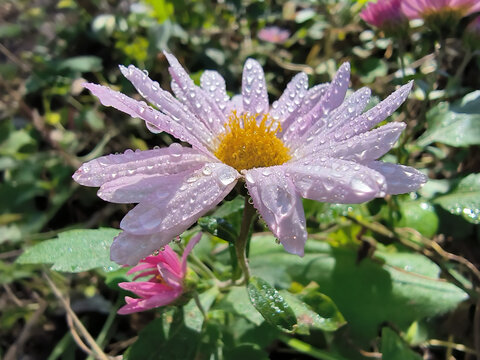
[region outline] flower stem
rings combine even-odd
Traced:
[[[250,276],[250,270],[248,264],[248,260],[246,256],[246,249],[248,241],[248,237],[251,225],[255,215],[256,211],[252,204],[248,202],[249,197],[245,195],[245,202],[243,215],[241,227],[239,236],[235,243],[235,249],[237,258],[239,265],[242,270],[244,274],[244,282],[247,284]]]

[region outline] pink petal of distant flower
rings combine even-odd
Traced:
[[[237,178],[240,176],[232,167],[219,163],[206,164],[202,169],[194,172],[182,182],[178,184],[176,189],[173,189],[161,199],[154,196],[153,202],[146,201],[138,205],[125,216],[120,224],[122,229],[137,235],[145,235],[157,232],[172,232],[177,235],[183,232],[201,216],[217,205],[231,190],[235,186]]]
[[[140,118],[144,120],[149,124],[159,131],[166,131],[181,140],[189,143],[194,147],[208,154],[207,148],[211,146],[210,142],[210,138],[201,132],[195,133],[188,129],[182,124],[180,119],[174,119],[154,109],[143,102],[137,101],[107,87],[90,83],[88,83],[83,86],[90,90],[93,95],[97,96],[103,105],[107,106],[111,106],[130,115],[130,116]]]
[[[245,171],[246,184],[253,201],[253,204],[265,221],[270,229],[284,247],[286,251],[301,256],[304,254],[304,247],[307,237],[305,216],[302,202],[289,178],[286,177],[284,171],[285,167],[281,165],[265,168],[256,168]]]
[[[269,103],[265,78],[263,69],[257,61],[252,59],[247,59],[243,70],[242,81],[242,95],[244,111],[248,112],[251,114],[263,114],[268,112],[269,108]]]
[[[203,123],[207,128],[211,129],[217,135],[223,128],[226,118],[225,114],[220,110],[213,99],[199,87],[195,85],[193,81],[174,56],[166,52],[163,52],[170,64],[169,71],[172,77],[172,87],[178,99],[179,99],[189,108],[190,112],[196,115],[197,119],[197,123]]]
[[[297,191],[302,197],[323,202],[338,203],[345,203],[349,204],[365,202],[377,197],[385,196],[386,185],[385,184],[385,179],[380,173],[360,164],[349,161],[331,158],[322,158],[306,165],[300,161],[286,165],[286,173],[291,179]]]
[[[280,44],[285,42],[290,36],[290,32],[286,29],[282,29],[276,26],[272,26],[261,29],[258,33],[257,37],[262,40],[268,42]]]
[[[385,177],[387,186],[386,193],[389,194],[401,194],[414,191],[427,182],[428,177],[412,167],[378,161],[375,161],[365,164],[366,166],[380,173]]]

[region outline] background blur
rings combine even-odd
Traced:
[[[418,19],[400,34],[387,34],[366,24],[359,16],[365,1],[342,0],[302,1],[198,1],[17,0],[0,0],[0,250],[0,358],[16,343],[19,359],[73,359],[85,357],[69,334],[64,312],[42,277],[42,265],[21,265],[14,262],[24,249],[69,229],[108,227],[116,228],[130,206],[107,203],[96,197],[96,189],[77,186],[70,177],[81,163],[104,154],[169,145],[174,140],[167,134],[153,135],[140,120],[99,104],[81,85],[87,81],[108,85],[139,99],[132,86],[121,75],[117,65],[133,64],[147,72],[167,90],[170,80],[162,50],[172,51],[197,83],[204,68],[217,70],[225,77],[228,91],[233,95],[240,91],[242,65],[251,56],[264,66],[271,101],[277,98],[297,71],[309,74],[310,85],[330,81],[339,65],[347,60],[352,66],[351,88],[371,87],[374,97],[371,106],[391,93],[397,86],[413,79],[416,86],[406,103],[388,121],[406,121],[407,127],[395,148],[383,160],[411,165],[425,172],[431,179],[419,193],[375,200],[367,204],[351,206],[304,202],[311,236],[350,253],[359,261],[371,255],[377,241],[384,250],[434,258],[444,273],[451,270],[459,283],[473,290],[479,281],[468,264],[479,264],[480,180],[480,89],[480,33],[467,38],[465,29],[475,16],[464,17],[456,27],[435,32]],[[154,312],[125,317],[114,317],[123,296],[115,286],[109,286],[107,273],[97,270],[75,274],[57,272],[50,274],[94,337],[103,333],[103,349],[112,356],[122,354],[154,316]],[[474,332],[474,297],[465,302],[455,301],[441,309],[421,310],[412,319],[406,315],[410,310],[396,303],[389,325],[401,332],[410,346],[425,359],[471,359],[480,334]],[[306,337],[302,340],[317,347],[357,348],[346,358],[379,358],[378,307],[370,306],[368,298],[353,298],[347,290],[357,282],[336,284],[330,295],[357,333],[364,327],[373,330],[363,341],[345,330],[332,346],[332,335]],[[305,359],[322,358],[292,350],[277,338],[257,334],[245,343],[256,343],[263,353],[275,359]],[[233,337],[240,341],[243,326],[236,323]],[[398,239],[388,238],[388,231],[396,232]],[[258,222],[256,232],[267,229]],[[276,26],[265,34],[260,30]],[[419,298],[411,294],[410,302]]]

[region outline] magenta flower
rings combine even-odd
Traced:
[[[134,278],[132,282],[124,282],[117,284],[122,288],[136,294],[139,298],[125,297],[126,305],[119,309],[118,313],[123,315],[151,309],[169,304],[176,300],[184,292],[184,282],[187,266],[187,257],[195,245],[200,239],[202,234],[198,233],[189,242],[182,256],[181,262],[176,254],[168,245],[161,251],[157,255],[149,256],[141,260],[139,264],[129,270],[127,274],[139,273]],[[151,277],[146,281],[136,282],[135,280],[146,276]]]
[[[266,27],[262,29],[258,32],[257,37],[261,40],[268,42],[280,44],[284,43],[290,36],[290,32],[286,29],[282,29],[276,26],[269,26],[271,27]]]
[[[480,2],[477,0],[402,0],[402,8],[403,12],[408,18],[413,19],[421,18],[426,19],[439,16],[449,18],[453,15],[459,18],[463,17],[475,12],[480,11]]]
[[[401,4],[402,0],[379,0],[375,3],[369,3],[365,9],[360,13],[360,17],[366,22],[383,30],[389,31],[390,32],[405,28],[408,20],[401,10]]]
[[[103,156],[82,165],[73,176],[77,183],[88,186],[101,186],[98,194],[103,200],[119,203],[139,203],[124,218],[119,226],[124,230],[114,241],[111,248],[111,259],[121,264],[134,264],[157,249],[167,244],[217,205],[234,187],[238,181],[245,182],[254,205],[273,233],[288,252],[303,256],[307,234],[301,197],[332,203],[359,203],[390,194],[398,194],[416,190],[426,181],[426,177],[411,167],[375,161],[392,147],[405,127],[405,123],[392,123],[370,130],[394,112],[408,96],[413,83],[406,84],[371,109],[361,114],[370,99],[370,89],[362,88],[344,100],[349,82],[350,68],[348,62],[342,65],[331,83],[318,85],[308,89],[308,76],[301,72],[293,78],[280,98],[270,107],[263,69],[257,61],[249,58],[245,63],[242,80],[242,93],[230,99],[227,94],[224,79],[216,71],[206,71],[202,74],[200,87],[196,86],[174,56],[164,53],[170,64],[169,69],[173,79],[171,85],[176,98],[163,89],[144,72],[131,65],[120,69],[143,97],[156,106],[158,110],[112,89],[94,84],[84,85],[105,104],[144,120],[151,132],[165,131],[193,147],[184,147],[176,143],[167,148],[139,151],[128,150],[123,154]]]

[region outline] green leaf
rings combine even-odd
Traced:
[[[228,348],[230,347],[225,348],[225,359],[234,360],[254,359],[257,360],[266,360],[270,359],[267,353],[254,344],[242,344],[233,348]]]
[[[239,315],[243,316],[255,325],[259,325],[264,322],[264,319],[251,303],[245,287],[240,287],[232,287],[230,291],[226,297],[226,301],[230,303],[234,311]]]
[[[204,232],[207,232],[217,237],[229,242],[234,243],[238,236],[235,230],[231,224],[227,221],[222,218],[213,217],[207,216],[208,217],[203,217],[198,220],[198,223]]]
[[[480,174],[471,174],[461,180],[457,186],[452,191],[445,195],[439,196],[432,201],[437,204],[438,204],[448,211],[453,214],[460,215],[466,220],[475,224],[480,224]]]
[[[305,256],[302,258],[286,253],[282,247],[276,244],[273,236],[254,236],[252,240],[250,250],[250,264],[253,275],[260,274],[268,281],[276,286],[289,287],[293,280],[305,286],[313,281],[318,283],[322,292],[331,298],[345,318],[354,337],[361,340],[368,341],[375,337],[380,324],[387,322],[395,323],[400,329],[406,330],[413,321],[442,314],[455,308],[457,304],[467,298],[467,294],[452,284],[439,279],[440,270],[438,266],[422,255],[417,254],[386,251],[379,246],[374,259],[366,258],[357,264],[357,249],[349,245],[342,247],[333,247],[326,243],[309,239],[306,245]]]
[[[200,334],[186,326],[184,321],[183,312],[179,309],[173,313],[172,311],[164,312],[161,317],[150,322],[139,334],[138,339],[129,349],[128,356],[124,356],[125,360],[161,360],[165,359],[174,360],[187,360],[194,359],[200,338]]]
[[[285,290],[281,290],[280,293],[291,307],[296,315],[298,326],[298,333],[309,334],[309,328],[318,329],[325,331],[335,331],[340,327],[344,325],[345,321],[342,315],[338,310],[336,306],[329,297],[316,291],[309,292],[308,299],[315,305],[312,307],[297,296]]]
[[[65,232],[59,234],[57,239],[46,240],[26,250],[16,261],[21,264],[52,264],[52,270],[76,273],[96,268],[103,268],[106,272],[118,269],[120,266],[110,260],[109,250],[114,237],[119,234],[119,230],[108,228],[101,228],[94,230],[73,230]]]
[[[249,281],[247,289],[250,300],[254,306],[267,321],[285,331],[292,331],[297,322],[294,312],[277,290],[264,280],[258,277],[252,277]]]
[[[426,202],[420,201],[409,201],[407,202],[400,203],[400,213],[401,217],[395,222],[395,226],[400,227],[407,227],[412,228],[418,231],[423,235],[427,237],[432,237],[437,231],[439,223],[438,217],[433,206]]]
[[[438,142],[457,147],[460,147],[480,144],[480,111],[479,107],[480,99],[480,90],[467,94],[461,101],[451,105],[447,102],[440,103],[428,111],[426,116],[428,125],[428,129],[417,141],[418,145],[425,146],[433,142]]]
[[[422,358],[420,355],[411,350],[397,334],[391,329],[385,326],[382,330],[382,340],[381,344],[382,360],[421,360]]]
[[[80,73],[87,72],[91,72],[98,71],[102,70],[102,59],[98,57],[94,56],[77,56],[61,61],[57,65],[57,70],[68,70],[82,72]]]
[[[183,307],[184,314],[185,326],[195,331],[200,332],[204,321],[204,317],[197,304],[193,298]],[[219,292],[218,287],[213,287],[199,295],[199,300],[205,312],[208,312]]]

